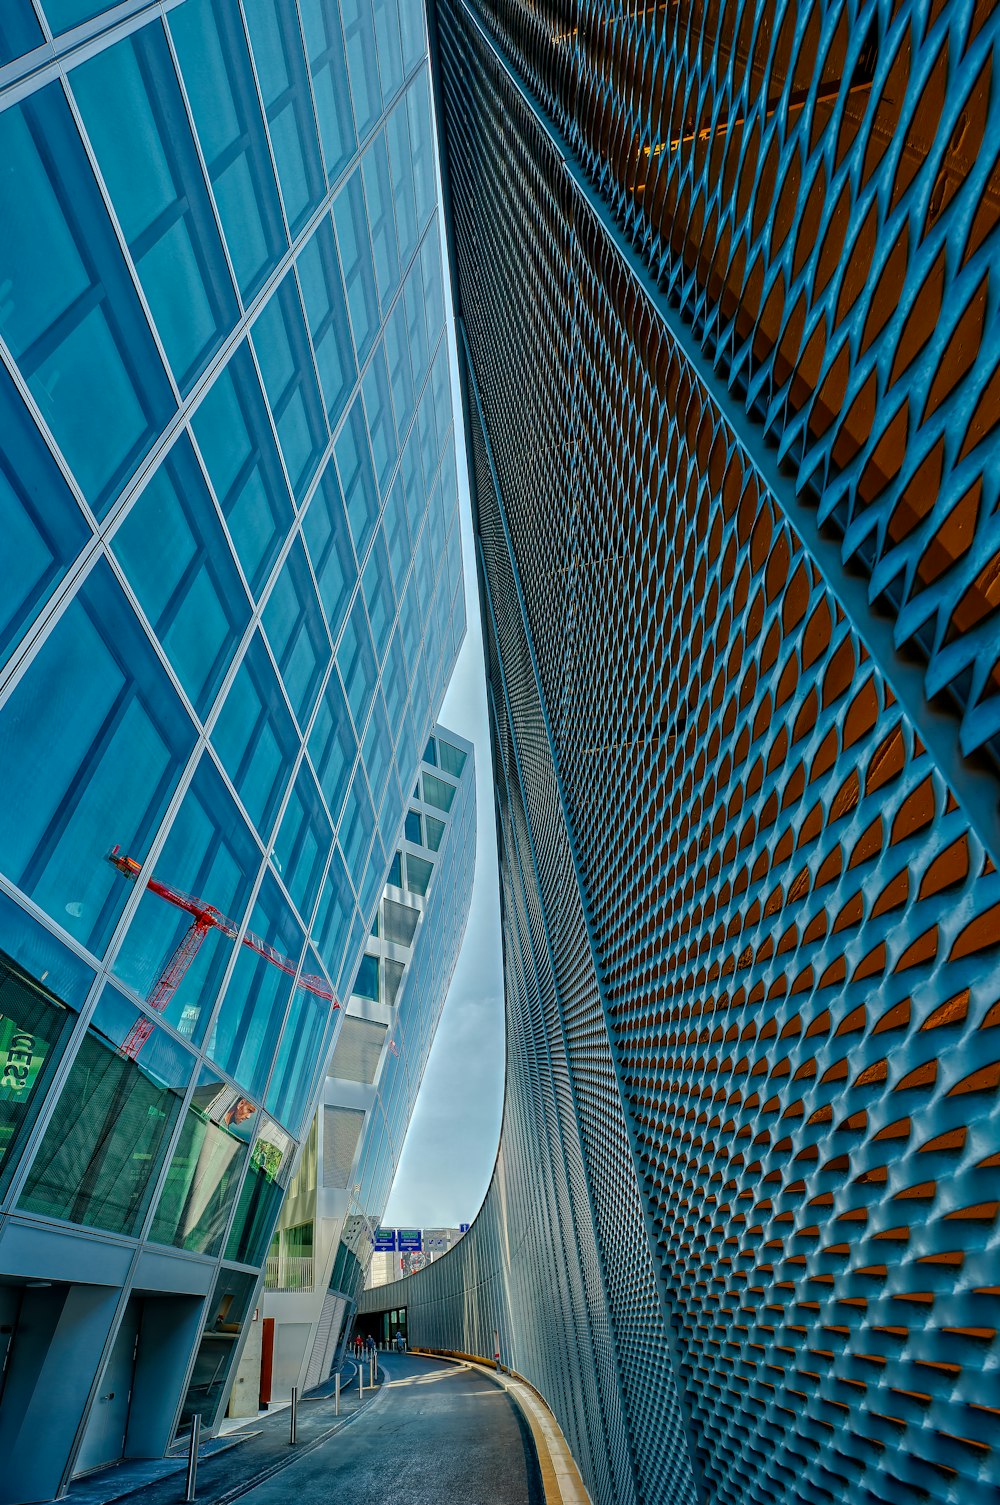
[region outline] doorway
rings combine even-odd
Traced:
[[[99,1383],[98,1394],[92,1405],[85,1432],[76,1461],[74,1477],[117,1462],[124,1456],[131,1396],[134,1383],[142,1306],[141,1298],[133,1296],[128,1303]]]

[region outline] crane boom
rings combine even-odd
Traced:
[[[146,889],[192,916],[192,923],[181,939],[147,997],[147,1006],[158,1013],[164,1012],[198,953],[205,938],[211,930],[218,929],[235,941],[239,935],[239,925],[213,906],[150,875]],[[295,963],[253,932],[246,931],[241,939],[242,944],[288,975],[294,977],[298,969]],[[140,1019],[133,1025],[120,1049],[120,1053],[134,1059],[154,1028],[150,1019]],[[340,1006],[333,991],[321,977],[303,973],[298,976],[297,986],[320,999]],[[122,853],[116,844],[107,859],[129,880],[135,882],[141,873],[141,863]]]

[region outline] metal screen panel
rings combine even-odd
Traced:
[[[998,1497],[996,1364],[1000,922],[996,667],[998,344],[988,276],[997,258],[997,96],[989,81],[999,13],[978,5],[608,7],[438,0],[435,17],[498,806],[508,1038],[504,1123],[496,1171],[482,1212],[461,1245],[404,1284],[366,1297],[406,1304],[412,1341],[492,1355],[493,1342],[548,1398],[600,1503],[697,1499],[716,1505],[985,1500]]]

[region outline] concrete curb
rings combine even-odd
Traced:
[[[527,1423],[536,1449],[546,1505],[593,1505],[569,1447],[556,1419],[544,1398],[526,1379],[509,1370],[498,1371],[480,1356],[451,1351],[409,1348],[408,1353],[460,1364],[479,1373],[509,1394]]]

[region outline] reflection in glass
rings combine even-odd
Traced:
[[[57,996],[25,972],[6,952],[0,952],[0,1189],[7,1186],[73,1025],[74,1015]]]
[[[242,1263],[255,1264],[263,1260],[270,1240],[290,1168],[293,1140],[275,1123],[264,1117],[254,1147],[225,1250],[225,1258]]]
[[[180,1108],[195,1058],[111,988],[105,987],[34,1159],[18,1204],[20,1209],[133,1236],[139,1232]]]
[[[141,860],[160,825],[196,736],[194,727],[106,561],[96,567],[56,625],[0,713],[0,868],[83,944],[102,954],[129,892],[105,857],[116,843]]]
[[[251,1314],[257,1276],[222,1269],[206,1312],[206,1321],[181,1413],[178,1430],[183,1431],[196,1413],[210,1427],[220,1402],[245,1323]]]
[[[151,1240],[208,1255],[216,1255],[220,1252],[236,1188],[256,1125],[257,1109],[249,1099],[204,1067],[195,1087],[150,1230]]]

